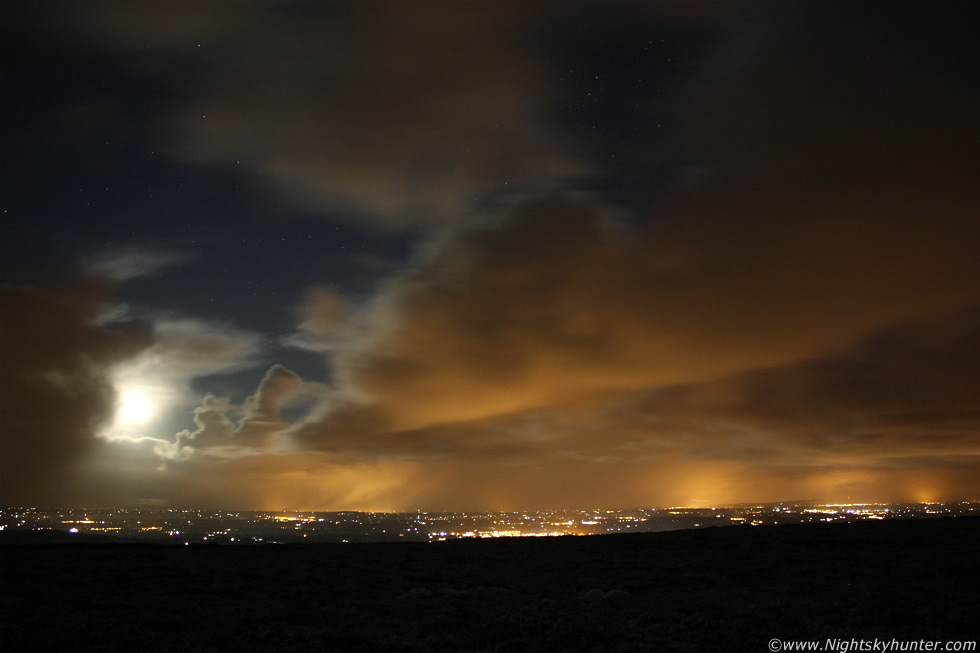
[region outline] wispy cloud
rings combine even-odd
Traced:
[[[123,282],[157,275],[167,268],[184,263],[191,258],[189,254],[171,251],[128,247],[106,250],[90,255],[83,260],[83,268],[87,276],[104,278],[117,282]]]

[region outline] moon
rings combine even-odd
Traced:
[[[131,424],[141,423],[147,421],[150,417],[152,413],[152,407],[150,402],[146,395],[140,392],[134,391],[130,391],[123,395],[122,402],[119,414],[119,418],[122,423]]]

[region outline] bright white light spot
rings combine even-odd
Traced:
[[[131,391],[124,394],[119,415],[120,422],[128,424],[141,423],[148,420],[152,413],[152,407],[147,397],[142,392]]]

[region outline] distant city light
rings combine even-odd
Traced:
[[[212,545],[274,544],[295,541],[330,542],[385,541],[415,541],[434,542],[458,539],[577,536],[623,533],[638,533],[713,527],[736,527],[829,522],[835,523],[893,519],[975,515],[980,508],[980,501],[945,504],[779,504],[778,510],[766,505],[703,508],[679,507],[663,510],[651,508],[626,510],[604,509],[473,513],[469,512],[411,513],[355,512],[214,511],[191,509],[125,509],[45,511],[37,508],[0,508],[0,531],[62,531],[165,543],[181,537]]]

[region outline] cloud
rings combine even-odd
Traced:
[[[318,286],[307,289],[303,300],[296,309],[300,319],[299,330],[280,339],[284,346],[314,351],[327,351],[343,346],[350,335],[352,308],[350,302],[334,289]]]
[[[842,354],[781,368],[762,370],[701,386],[671,389],[655,400],[651,411],[663,416],[674,415],[711,424],[742,425],[773,434],[772,451],[810,461],[833,460],[887,467],[931,463],[956,456],[972,465],[980,464],[980,443],[976,435],[980,420],[980,311],[974,309],[968,312],[880,331]]]
[[[144,363],[158,368],[160,374],[170,377],[199,377],[217,374],[224,374],[249,368],[259,364],[255,357],[260,351],[259,336],[226,323],[210,322],[189,318],[158,317],[154,322],[158,336],[153,348],[147,352]]]
[[[196,451],[218,448],[226,452],[236,449],[262,449],[268,447],[271,437],[276,433],[284,430],[290,425],[281,414],[282,408],[310,398],[319,392],[320,384],[306,383],[296,374],[278,364],[272,366],[266,373],[255,393],[247,398],[241,407],[235,407],[227,401],[209,394],[204,397],[200,406],[195,408],[193,420],[197,428],[193,431],[184,430],[177,434],[175,443],[158,447],[157,453],[165,458],[184,458],[191,455]],[[229,418],[233,414],[240,414],[240,418],[236,424]]]
[[[268,370],[255,394],[246,399],[243,409],[245,422],[254,425],[274,424],[281,421],[280,411],[282,407],[301,396],[305,391],[302,380],[299,376],[280,365],[274,365]]]
[[[188,255],[170,251],[134,248],[119,248],[99,252],[83,259],[83,266],[86,276],[108,279],[117,282],[123,282],[145,277],[154,276],[166,268],[182,263],[188,259]]]
[[[420,461],[444,473],[445,495],[479,497],[483,481],[514,501],[533,500],[539,487],[512,468],[526,468],[562,486],[569,474],[590,489],[615,482],[620,497],[662,496],[723,501],[787,497],[876,497],[971,496],[976,493],[975,312],[980,304],[976,173],[968,145],[976,142],[977,95],[963,54],[971,41],[953,17],[930,26],[928,39],[945,38],[946,49],[904,48],[901,31],[830,30],[835,11],[783,13],[779,30],[735,29],[675,103],[686,123],[674,147],[705,174],[677,176],[656,213],[627,230],[612,228],[602,204],[561,193],[522,203],[497,225],[459,229],[353,313],[349,345],[330,354],[338,389],[294,431],[301,445],[335,455]],[[837,39],[825,48],[810,47],[831,31]],[[912,11],[899,17],[902,25],[917,21]],[[490,478],[512,479],[506,491]]]
[[[980,305],[977,208],[978,92],[971,67],[974,38],[959,8],[924,23],[915,9],[893,11],[890,29],[881,29],[876,7],[821,3],[724,18],[714,50],[693,63],[678,94],[660,100],[682,126],[673,143],[649,142],[658,159],[675,163],[666,180],[637,157],[631,175],[664,186],[662,201],[630,225],[614,224],[614,207],[575,193],[573,179],[597,168],[579,158],[547,111],[556,96],[554,71],[535,43],[540,15],[497,5],[426,13],[417,6],[393,5],[383,11],[331,6],[327,23],[274,5],[250,4],[232,16],[211,4],[171,5],[159,15],[116,5],[81,22],[125,49],[138,45],[194,63],[195,93],[170,108],[178,156],[211,164],[239,160],[255,178],[314,205],[346,209],[388,227],[446,226],[411,264],[361,301],[322,288],[309,291],[292,343],[327,353],[333,384],[305,416],[292,420],[282,412],[305,382],[283,368],[272,367],[252,397],[240,404],[210,396],[194,411],[196,428],[177,439],[197,452],[170,466],[158,489],[176,496],[248,497],[314,507],[516,507],[746,501],[794,497],[888,499],[977,494],[977,310]],[[244,341],[191,328],[159,336],[155,349],[186,378],[239,368],[251,357]],[[508,203],[519,195],[523,201],[500,211],[499,222],[475,224],[465,217],[486,201]],[[264,444],[264,455],[219,457],[238,438]],[[271,434],[288,432],[297,451],[268,453]],[[238,58],[242,42],[254,49],[250,59]],[[500,189],[508,174],[521,192]]]
[[[4,310],[0,332],[0,358],[3,370],[0,374],[0,499],[6,505],[62,501],[69,486],[74,465],[97,448],[96,432],[111,420],[116,400],[110,374],[114,366],[132,359],[155,344],[149,324],[132,322],[107,326],[97,324],[110,290],[104,285],[90,282],[47,287],[0,286]]]
[[[839,352],[810,360],[731,374],[714,380],[638,390],[592,393],[575,401],[558,402],[506,414],[401,431],[376,417],[377,406],[341,409],[308,427],[306,444],[336,461],[387,461],[413,469],[426,480],[425,489],[405,491],[423,505],[522,507],[557,505],[656,505],[816,498],[826,500],[931,500],[974,495],[980,463],[980,391],[980,321],[975,310],[881,330]]]
[[[902,224],[898,215],[852,214],[844,220],[788,216],[780,222],[745,224],[728,238],[705,237],[698,222],[653,224],[645,233],[619,234],[602,228],[601,212],[581,201],[553,198],[523,205],[499,228],[466,231],[421,266],[391,281],[356,320],[373,327],[332,358],[338,380],[353,392],[368,398],[396,431],[490,417],[610,391],[658,387],[709,380],[734,373],[826,356],[892,324],[956,312],[980,301],[974,280],[980,270],[972,251],[978,228],[960,217]],[[722,217],[715,229],[732,231]]]
[[[152,418],[138,423],[128,423],[119,419],[112,421],[100,432],[100,436],[110,441],[152,442],[164,457],[173,457],[180,452],[180,445],[175,450],[172,435],[182,422],[183,408],[190,412],[190,407],[199,402],[198,395],[192,389],[193,382],[208,377],[217,377],[254,368],[262,362],[257,357],[261,350],[259,338],[256,334],[238,329],[228,324],[213,323],[187,318],[157,316],[153,321],[154,343],[138,354],[113,367],[109,376],[114,387],[120,392],[138,392],[146,397],[152,408]],[[206,397],[202,406],[192,411],[199,430],[214,433],[224,418],[224,403],[212,397]]]
[[[676,145],[690,164],[707,173],[675,194],[667,211],[679,213],[678,219],[726,210],[741,219],[772,221],[775,214],[789,210],[823,218],[844,228],[857,216],[857,228],[864,226],[863,213],[874,212],[884,235],[891,220],[901,229],[909,219],[963,220],[978,197],[969,180],[978,166],[972,153],[980,137],[970,118],[980,107],[980,92],[972,82],[970,60],[978,51],[965,25],[965,4],[936,15],[914,5],[897,10],[888,29],[868,29],[879,22],[878,8],[873,3],[856,8],[845,3],[811,3],[759,14],[760,19],[730,31],[678,100],[684,116]]]
[[[119,501],[119,487],[126,488],[126,502],[143,504],[208,506],[216,509],[265,510],[302,509],[391,510],[403,505],[398,496],[413,487],[409,494],[430,486],[416,465],[389,461],[365,461],[333,460],[330,456],[310,452],[231,457],[193,456],[160,468],[159,460],[141,443],[119,443],[83,468],[85,484],[79,486],[77,496],[91,505],[106,505]]]
[[[302,387],[297,376],[278,366],[269,370],[256,392],[240,406],[208,396],[195,413],[198,431],[180,438],[195,451],[184,450],[164,471],[134,481],[143,496],[210,497],[213,505],[311,508],[436,509],[522,509],[574,505],[667,505],[817,498],[823,500],[920,500],[968,496],[975,491],[980,458],[976,434],[980,421],[980,349],[980,317],[973,310],[886,328],[832,354],[788,364],[738,372],[715,379],[670,386],[601,392],[504,414],[398,430],[375,403],[346,402],[336,390],[327,393],[329,409],[291,424],[280,410]],[[285,433],[304,427],[303,451],[269,447],[272,433]],[[466,392],[439,399],[466,401]]]
[[[414,268],[391,280],[354,320],[365,334],[332,358],[339,384],[370,404],[371,420],[395,432],[486,419],[557,403],[584,401],[597,394],[702,382],[766,367],[784,366],[833,355],[874,334],[907,323],[952,315],[980,304],[976,186],[977,163],[969,144],[980,144],[974,120],[980,101],[968,63],[973,40],[955,15],[931,23],[911,50],[901,30],[832,29],[843,5],[817,6],[784,12],[769,12],[727,25],[727,35],[673,103],[684,120],[675,150],[708,173],[693,181],[680,175],[656,213],[627,233],[607,227],[603,206],[561,194],[518,205],[499,226],[461,229]],[[303,431],[313,441],[332,438],[330,426]],[[849,25],[876,24],[872,9],[865,9]],[[918,24],[916,11],[895,16],[902,26]],[[823,43],[824,34],[837,33],[833,43]],[[944,49],[925,47],[941,39]]]
[[[302,11],[272,2],[241,3],[230,13],[219,3],[177,2],[133,8],[129,3],[105,2],[87,7],[83,14],[68,10],[72,31],[94,39],[103,46],[134,54],[132,61],[159,75],[161,62],[186,62],[185,81],[195,89],[168,109],[169,142],[180,159],[244,169],[261,185],[281,190],[295,202],[399,228],[454,222],[480,204],[511,193],[538,190],[584,174],[589,169],[552,124],[550,114],[557,81],[534,31],[545,12],[531,5],[416,3],[305,6]]]
[[[0,301],[4,308],[0,334],[0,359],[4,369],[0,379],[0,499],[6,504],[58,504],[76,500],[78,489],[88,467],[112,455],[113,447],[149,447],[142,453],[132,450],[138,456],[149,454],[153,448],[169,450],[176,425],[170,423],[182,406],[197,402],[190,386],[193,379],[247,369],[258,364],[259,337],[227,325],[157,316],[132,321],[113,308],[111,287],[103,278],[46,286],[0,286]],[[287,379],[274,378],[267,392],[261,393],[246,407],[249,418],[257,423],[273,419],[278,406],[293,400]],[[148,421],[132,424],[120,419],[117,399],[126,392],[138,392],[147,398],[152,412]],[[136,465],[135,459],[127,459],[126,466]],[[101,478],[96,485],[105,485],[109,480]]]

